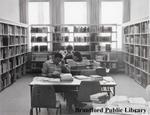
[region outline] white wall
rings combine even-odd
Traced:
[[[130,11],[131,9],[130,20],[132,21],[141,19],[149,16],[149,6],[150,8],[149,3],[150,5],[149,0],[130,0],[131,4],[131,6]]]
[[[19,0],[0,0],[0,18],[3,19],[12,21],[16,22],[20,22],[20,18],[19,13],[20,15],[19,10],[20,10],[19,7]]]

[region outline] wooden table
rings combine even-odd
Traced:
[[[31,102],[32,100],[32,90],[33,88],[31,87],[36,86],[52,86],[50,85],[55,86],[53,87],[57,89],[56,92],[64,92],[68,90],[67,88],[75,88],[80,86],[81,81],[84,81],[80,79],[73,78],[73,81],[69,81],[65,82],[64,81],[60,81],[60,79],[49,78],[37,76],[38,77],[34,77],[32,82],[29,84],[30,86]],[[115,95],[115,89],[116,83],[113,79],[112,77],[108,76],[106,77],[104,77],[102,81],[99,81],[99,82],[101,86],[102,87],[107,89],[106,91],[107,93],[107,90],[112,90],[110,91],[114,94],[112,95]],[[31,104],[31,108],[33,108],[32,106]],[[29,110],[32,111],[32,110],[33,109]]]

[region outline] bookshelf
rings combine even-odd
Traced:
[[[47,51],[48,53],[53,51],[54,52],[61,51],[59,50],[64,50],[67,45],[71,45],[74,47],[74,51],[78,51],[81,52],[82,56],[85,57],[86,57],[91,60],[92,59],[93,61],[93,59],[99,62],[101,66],[103,66],[112,69],[117,69],[117,54],[115,54],[115,56],[112,60],[111,56],[113,51],[116,51],[117,47],[117,26],[119,25],[113,24],[94,25],[86,24],[63,24],[59,25],[31,25],[31,30],[34,28],[39,32],[31,31],[31,51],[33,52],[33,50],[32,48],[34,47],[33,42],[34,40],[32,39],[37,39],[37,37],[35,37],[35,33],[37,34],[41,33],[46,35],[44,36],[47,36],[47,41],[45,41],[43,37],[42,40],[40,40],[45,42],[45,47],[47,47]],[[36,63],[35,65],[40,63],[40,61],[36,59]],[[34,56],[35,58],[39,58],[40,57],[35,54]],[[46,60],[43,60],[45,59],[41,60],[41,64]],[[34,59],[32,62],[33,64],[35,61]],[[40,70],[41,68],[42,64],[39,68]],[[47,27],[47,30],[44,28]],[[37,50],[36,54],[38,52]],[[37,29],[42,29],[40,30]],[[39,44],[38,47],[40,46]]]
[[[12,22],[5,20],[0,19],[0,91],[4,89],[13,83],[19,78],[23,75],[24,75],[26,71],[27,53],[27,26],[24,24],[20,24]]]
[[[125,70],[126,74],[127,74],[131,77],[135,79],[138,83],[144,87],[145,87],[149,84],[150,84],[150,48],[150,20],[148,19],[140,21],[139,21],[135,23],[126,23],[124,26],[124,43],[125,65]]]
[[[31,66],[32,72],[40,72],[43,64],[45,60],[46,61],[47,59],[48,53],[50,50],[50,35],[51,35],[50,31],[50,27],[46,25],[31,25],[30,30],[31,34],[30,32],[31,44]]]

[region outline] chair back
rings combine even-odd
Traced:
[[[107,68],[97,68],[96,70],[96,74],[102,76],[107,76],[106,69]]]
[[[55,108],[56,106],[56,98],[55,91],[53,87],[54,86],[33,86],[32,91],[32,98],[31,96],[32,100],[31,102],[32,106],[33,107],[48,108]]]
[[[82,81],[80,85],[80,87],[78,93],[78,100],[81,102],[90,102],[90,95],[101,92],[100,84],[99,81]]]

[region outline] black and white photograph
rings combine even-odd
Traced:
[[[150,0],[0,0],[0,115],[150,115]]]

